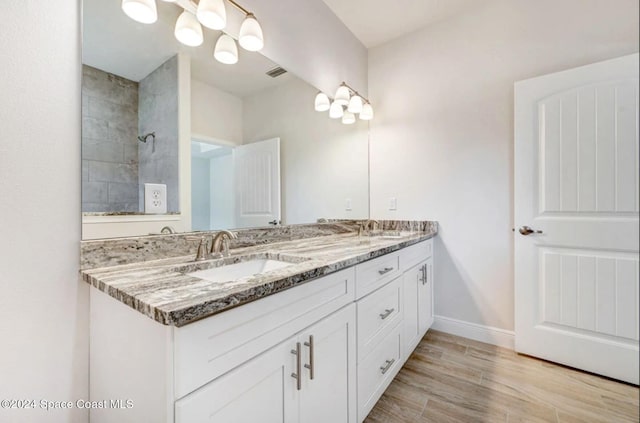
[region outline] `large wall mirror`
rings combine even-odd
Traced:
[[[204,44],[198,47],[187,47],[178,42],[173,35],[175,22],[182,9],[171,3],[158,1],[158,21],[150,25],[138,23],[125,15],[119,1],[83,0],[82,186],[83,239],[156,234],[166,225],[180,232],[316,222],[320,218],[366,219],[369,211],[368,124],[362,120],[348,126],[314,110],[313,101],[318,90],[260,54],[239,49],[239,62],[232,65],[221,64],[213,58],[214,45],[220,32],[204,29]]]

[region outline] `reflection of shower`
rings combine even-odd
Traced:
[[[138,139],[140,142],[147,143],[148,138],[151,137],[152,139],[152,153],[156,152],[155,151],[155,141],[156,139],[155,132],[152,132],[147,134],[139,136],[138,135]]]

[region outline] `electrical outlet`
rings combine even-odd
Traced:
[[[393,211],[397,210],[397,199],[396,197],[392,197],[390,198],[389,199],[389,210]]]
[[[167,212],[167,188],[165,184],[152,184],[144,183],[145,209],[145,213],[150,214],[163,214]]]
[[[348,211],[352,211],[352,202],[351,198],[347,198],[345,201],[345,210]]]

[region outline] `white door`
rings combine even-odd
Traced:
[[[638,295],[638,160],[638,54],[620,58],[519,82],[515,86],[515,328],[516,351],[629,382],[638,384]]]
[[[352,304],[315,324],[301,334],[299,340],[303,346],[303,357],[302,384],[300,394],[300,423],[356,423],[357,411],[355,402],[356,394],[356,358],[355,305]]]
[[[290,352],[296,344],[293,338],[251,360],[176,402],[175,409],[175,423],[256,423],[297,423],[298,392],[296,388],[296,380],[290,376],[294,370],[296,357]]]
[[[433,312],[433,257],[429,257],[423,265],[423,269],[418,285],[418,303],[419,313],[418,318],[420,339],[424,336],[433,323],[434,319]]]
[[[236,224],[238,228],[259,227],[277,223],[281,221],[280,158],[280,141],[278,137],[268,140],[239,146],[233,149],[235,190],[236,196]]]

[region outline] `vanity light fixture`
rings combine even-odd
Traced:
[[[342,117],[344,115],[344,111],[343,106],[338,103],[334,101],[331,105],[329,111],[329,117],[333,119],[337,119]]]
[[[359,115],[360,120],[369,120],[373,119],[373,109],[369,101],[344,82],[342,82],[336,93],[336,95],[333,101],[323,92],[319,92],[315,98],[314,107],[316,111],[324,111],[329,110],[329,114],[330,118],[335,119],[342,118],[342,123],[347,124],[353,124],[356,120],[355,114]]]
[[[342,122],[344,124],[351,124],[355,123],[356,119],[354,113],[347,111],[343,113]]]
[[[199,0],[196,4],[195,0],[163,0],[163,1],[176,4],[184,10],[176,22],[174,36],[183,44],[194,47],[202,44],[204,39],[202,25],[210,29],[222,30],[226,27],[227,19],[225,1],[241,11],[245,16],[239,31],[239,45],[245,49],[253,52],[261,50],[264,46],[264,39],[262,29],[254,14],[240,5],[235,0]],[[121,7],[128,16],[139,22],[149,24],[156,22],[158,18],[156,0],[122,0]],[[223,31],[216,44],[213,56],[219,61],[226,64],[233,64],[238,62],[238,52],[235,40]]]
[[[122,0],[121,7],[126,15],[138,22],[146,24],[151,24],[157,21],[157,10],[155,0]]]
[[[199,21],[191,12],[185,10],[178,18],[176,22],[174,34],[176,38],[183,44],[193,47],[201,45],[204,39],[203,35],[203,31]]]
[[[330,101],[328,97],[325,93],[321,92],[320,92],[316,95],[315,102],[315,110],[320,112],[329,110],[331,105]]]
[[[238,62],[238,51],[237,46],[234,39],[230,36],[222,32],[216,43],[214,51],[214,55],[215,59],[224,64],[234,64]]]

